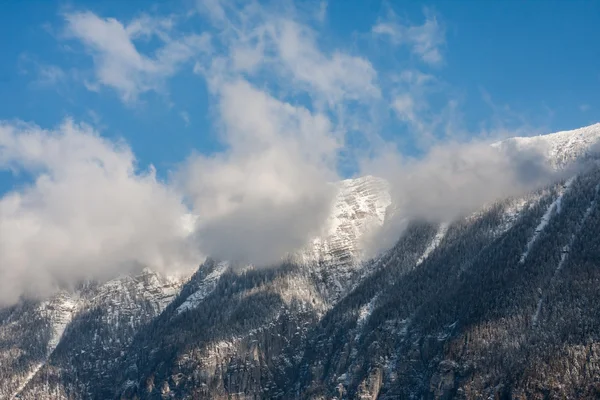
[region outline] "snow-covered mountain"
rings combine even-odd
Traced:
[[[535,150],[545,156],[546,160],[552,165],[556,167],[562,167],[576,160],[585,158],[591,156],[597,156],[600,151],[600,123],[573,130],[557,132],[550,134],[528,137],[520,137],[510,138],[492,145],[500,148],[509,147],[513,150],[520,151]]]
[[[0,311],[0,399],[133,398],[390,398],[533,398],[537,397],[592,398],[600,393],[596,377],[600,376],[600,295],[596,289],[600,278],[600,169],[590,168],[573,177],[518,198],[502,199],[468,217],[438,225],[415,220],[393,247],[373,260],[364,260],[360,248],[361,239],[383,225],[390,200],[388,183],[374,176],[341,181],[323,234],[279,268],[232,268],[231,263],[208,260],[190,278],[172,280],[148,270],[134,276],[124,276],[105,283],[90,283],[42,302],[27,301]],[[577,160],[595,156],[600,137],[600,123],[585,128],[529,138],[511,138],[493,146],[541,150],[550,164],[558,168]]]

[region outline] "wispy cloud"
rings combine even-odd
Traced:
[[[319,5],[319,7],[317,11],[316,12],[316,20],[322,23],[324,22],[327,16],[328,2],[324,0],[322,0]]]
[[[185,111],[181,111],[179,114],[181,118],[184,122],[186,127],[190,125],[190,118],[189,113],[188,113]]]
[[[134,102],[142,92],[164,90],[165,81],[176,73],[181,66],[198,54],[210,50],[210,37],[206,34],[192,34],[173,38],[170,32],[171,24],[170,20],[159,20],[148,17],[142,17],[125,24],[113,18],[102,18],[91,12],[79,12],[65,15],[67,36],[80,41],[93,58],[95,78],[88,87],[95,90],[100,86],[107,86],[116,90],[125,102]],[[144,54],[136,48],[135,40],[146,38],[155,35],[163,45],[150,54]]]
[[[397,95],[393,101],[392,106],[400,119],[407,122],[414,127],[419,131],[422,131],[424,127],[422,121],[417,117],[415,107],[415,102],[412,96],[407,93]]]
[[[328,106],[347,100],[364,101],[381,95],[377,82],[377,72],[367,59],[341,51],[333,51],[328,54],[323,52],[318,45],[318,33],[307,24],[299,23],[295,10],[279,13],[262,7],[255,3],[239,10],[226,1],[211,0],[200,2],[202,10],[207,10],[215,27],[222,30],[215,38],[225,50],[225,54],[214,64],[214,68],[224,68],[230,74],[246,73],[252,79],[266,72],[285,83],[285,90],[294,90],[308,94]]]
[[[377,35],[388,39],[394,45],[405,45],[409,47],[412,53],[420,58],[423,62],[433,65],[439,64],[443,62],[442,48],[445,43],[444,27],[439,23],[437,16],[430,10],[425,9],[425,22],[421,25],[402,24],[391,10],[387,18],[379,20],[377,24],[373,26],[372,32]]]
[[[480,88],[482,101],[487,105],[491,112],[491,116],[482,124],[479,136],[484,135],[494,137],[525,136],[542,133],[543,129],[538,126],[535,127],[529,122],[530,118],[522,111],[513,109],[510,105],[496,102],[489,93],[484,89]],[[552,114],[551,110],[548,110],[548,118],[551,118]]]
[[[35,82],[38,84],[51,86],[63,81],[66,79],[66,74],[60,67],[53,65],[40,65],[38,73],[38,78]]]
[[[43,87],[55,86],[58,84],[65,82],[68,76],[64,69],[54,64],[48,64],[40,62],[36,57],[26,53],[22,53],[19,57],[19,72],[24,75],[30,75],[32,78],[31,83],[36,86]]]
[[[455,140],[464,135],[464,131],[460,124],[460,115],[458,107],[460,99],[459,95],[453,91],[442,81],[435,76],[418,70],[414,68],[409,68],[393,76],[390,92],[390,106],[396,118],[405,126],[410,134],[406,136],[415,147],[426,151],[442,140]]]

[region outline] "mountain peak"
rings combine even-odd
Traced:
[[[349,263],[351,264],[361,259],[359,244],[360,239],[369,232],[383,225],[386,211],[391,202],[388,182],[384,179],[368,175],[356,178],[343,180],[335,183],[337,191],[329,217],[325,223],[322,235],[314,239],[302,254],[310,260]]]

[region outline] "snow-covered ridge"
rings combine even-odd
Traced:
[[[338,191],[329,217],[326,222],[323,234],[313,240],[302,253],[304,261],[316,260],[321,261],[361,261],[361,254],[359,246],[360,238],[383,225],[388,207],[391,203],[389,183],[383,179],[371,175],[358,178],[344,180],[337,183]],[[600,150],[600,122],[586,127],[531,137],[514,137],[492,144],[493,147],[513,149],[519,151],[533,150],[542,154],[550,165],[556,168],[562,167],[574,161],[596,153]]]
[[[576,160],[598,152],[600,149],[600,122],[596,124],[574,130],[564,131],[548,134],[529,137],[516,137],[507,139],[493,144],[492,146],[500,148],[505,148],[514,146],[517,150],[534,150],[540,152],[553,167],[562,167]]]
[[[338,191],[329,217],[326,222],[323,234],[313,239],[308,247],[301,252],[304,261],[349,262],[347,261],[361,262],[361,252],[358,245],[361,238],[379,228],[383,225],[387,210],[391,203],[388,181],[371,175],[358,178],[344,180],[337,183]],[[519,151],[527,151],[532,150],[543,155],[551,166],[557,168],[562,167],[574,161],[596,153],[600,148],[600,123],[581,128],[531,137],[514,137],[492,144],[493,147],[513,149]]]

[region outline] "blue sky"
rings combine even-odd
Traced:
[[[424,217],[445,223],[499,197],[524,193],[545,179],[523,181],[513,159],[489,147],[489,140],[572,129],[598,122],[600,109],[600,46],[600,3],[593,1],[493,1],[394,2],[323,0],[271,2],[224,0],[50,2],[52,1],[3,1],[0,12],[0,304],[15,302],[21,295],[52,293],[60,282],[74,284],[82,279],[106,279],[142,264],[161,271],[197,266],[205,256],[269,265],[326,233],[335,191],[331,183],[354,175],[373,174],[387,178],[396,213],[375,241],[394,243],[403,228],[402,218]]]
[[[461,130],[471,135],[483,130],[526,128],[542,132],[574,128],[598,121],[600,106],[600,51],[596,41],[600,33],[600,3],[593,1],[393,2],[328,1],[323,22],[302,15],[301,19],[318,33],[318,46],[326,53],[337,49],[368,59],[376,70],[381,84],[386,85],[390,75],[408,68],[434,76],[438,84],[423,96],[430,113],[440,113],[449,100],[455,100]],[[124,102],[115,88],[100,84],[94,91],[85,86],[94,80],[94,60],[78,38],[69,35],[65,15],[76,12],[91,11],[100,18],[115,18],[125,24],[143,15],[159,18],[170,16],[176,21],[174,31],[216,34],[216,30],[201,12],[188,15],[198,7],[191,1],[149,3],[145,1],[114,2],[79,1],[69,2],[36,1],[12,2],[3,3],[0,18],[3,57],[0,66],[0,119],[32,122],[48,129],[68,117],[94,124],[105,137],[125,137],[142,165],[153,163],[162,176],[174,165],[189,155],[190,151],[213,152],[221,147],[216,131],[206,81],[193,72],[194,60],[187,60],[166,76],[160,92],[149,90],[138,95],[136,101]],[[419,26],[428,18],[436,18],[439,37],[440,61],[435,63],[419,62],[408,46],[393,46],[388,39],[371,34],[375,25],[389,17],[392,11],[398,23]],[[397,140],[409,153],[414,145],[414,127],[389,115],[378,127],[386,139]],[[141,52],[151,54],[160,43],[154,40],[136,42]],[[319,2],[302,2],[298,8],[306,15],[323,7]],[[15,181],[4,171],[0,191],[6,191]],[[259,84],[277,84],[268,79],[256,78]],[[355,172],[351,168],[342,175]]]

